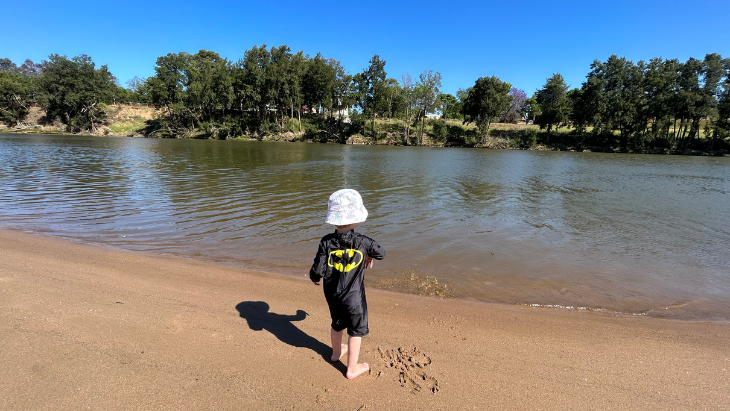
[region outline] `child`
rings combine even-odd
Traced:
[[[385,256],[385,251],[373,239],[355,232],[354,228],[360,223],[365,221],[368,215],[359,193],[351,189],[344,189],[331,194],[328,203],[328,211],[325,223],[337,226],[336,231],[322,238],[309,275],[312,282],[317,286],[324,277],[323,289],[332,319],[331,339],[333,352],[330,361],[336,361],[349,350],[346,378],[353,379],[369,370],[368,363],[357,364],[361,342],[361,338],[369,333],[367,306],[364,285],[364,268],[371,268],[373,259],[382,260]],[[346,329],[349,336],[348,344],[342,344],[342,333]]]

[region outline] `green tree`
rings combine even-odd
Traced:
[[[187,76],[190,74],[191,57],[190,53],[170,53],[164,56],[158,57],[156,61],[155,75],[146,80],[150,88],[150,98],[153,104],[163,107],[165,111],[165,117],[160,120],[159,129],[162,135],[166,134],[170,136],[180,136],[191,133],[195,128],[195,117],[193,112],[188,106],[189,102],[187,88],[189,81]]]
[[[81,55],[70,59],[66,57],[53,54],[43,64],[42,73],[39,77],[39,88],[45,96],[47,116],[51,118],[60,118],[63,123],[73,129],[89,129],[93,131],[104,121],[106,115],[102,105],[111,103],[117,87],[114,76],[110,73],[105,65],[97,69],[89,56]]]
[[[456,97],[447,93],[445,93],[440,95],[439,105],[441,108],[441,110],[444,119],[455,119],[461,117],[461,104]]]
[[[133,93],[126,88],[122,87],[117,84],[117,86],[112,93],[112,104],[123,103],[127,103],[131,102],[133,97]]]
[[[270,93],[266,81],[266,71],[270,63],[270,55],[265,44],[259,47],[255,46],[244,53],[244,58],[237,63],[238,70],[236,76],[234,90],[242,111],[248,109],[254,109],[260,121],[266,116]]]
[[[470,87],[466,89],[459,89],[458,88],[456,97],[459,103],[459,107],[462,119],[465,123],[467,119],[467,114],[465,114],[464,109],[464,105],[472,88]]]
[[[187,74],[190,63],[190,55],[187,53],[170,53],[165,56],[161,56],[156,60],[155,75],[148,80],[151,90],[151,99],[155,105],[167,107],[182,104],[186,99]]]
[[[215,51],[201,50],[193,55],[186,53],[169,54],[158,58],[154,76],[146,80],[142,85],[137,84],[141,91],[148,92],[149,97],[154,104],[165,107],[167,115],[162,124],[171,136],[192,133],[199,129],[216,136],[220,125],[218,119],[225,117],[226,110],[230,109],[236,100],[234,85],[233,66],[228,60],[219,56]]]
[[[372,123],[372,136],[376,137],[375,128],[375,118],[379,112],[383,109],[385,100],[384,85],[386,78],[386,73],[384,69],[386,62],[380,59],[379,55],[374,55],[370,61],[370,65],[361,73],[356,74],[353,78],[356,96],[356,101],[366,118],[370,118]]]
[[[389,119],[393,118],[393,114],[401,111],[403,104],[403,94],[398,81],[392,78],[388,78],[385,82],[383,92],[385,96],[385,105],[387,109],[385,113]]]
[[[721,87],[718,94],[718,113],[717,120],[714,124],[712,138],[709,148],[713,150],[715,142],[718,138],[722,140],[730,137],[730,58],[723,59],[723,65],[725,72],[724,80],[721,83]]]
[[[311,108],[318,108],[321,113],[323,107],[327,105],[327,99],[332,97],[336,76],[334,67],[328,63],[328,61],[319,52],[315,57],[307,61],[302,83],[305,104]]]
[[[333,82],[334,86],[331,91],[332,93],[331,101],[333,110],[339,112],[350,107],[355,103],[353,85],[353,76],[348,74],[340,62],[334,59],[329,59],[328,63],[333,69]]]
[[[657,141],[662,140],[668,141],[674,113],[674,95],[679,86],[678,83],[679,63],[676,59],[670,60],[663,60],[660,58],[655,58],[650,60],[646,67],[644,74],[645,106],[646,117],[650,125],[650,129],[649,133],[652,138],[652,144],[656,147]]]
[[[34,85],[31,77],[22,74],[20,70],[13,62],[8,59],[0,59],[0,121],[13,125],[17,125],[24,119],[33,103]]]
[[[538,90],[536,94],[537,103],[541,109],[541,114],[537,119],[541,129],[547,129],[548,135],[546,143],[549,143],[550,134],[553,126],[559,128],[564,122],[568,121],[571,109],[570,100],[567,95],[568,86],[565,82],[561,74],[557,73],[548,79],[542,89]]]
[[[712,126],[710,125],[718,118],[718,99],[722,94],[721,89],[722,79],[727,75],[725,67],[725,63],[719,54],[714,53],[712,54],[707,54],[700,65],[699,74],[699,88],[695,88],[694,82],[692,82],[692,88],[695,92],[694,104],[691,110],[690,109],[692,122],[688,136],[684,143],[685,149],[689,148],[695,138],[699,138],[699,134],[702,120],[707,120],[707,130],[711,133]]]
[[[7,58],[1,58],[0,61],[0,72],[16,72],[18,69],[17,65]]]
[[[571,118],[578,129],[583,130],[590,126],[593,127],[593,131],[594,135],[610,134],[612,130],[607,112],[607,97],[605,91],[607,82],[604,70],[605,65],[596,59],[591,65],[591,71],[587,76],[586,82],[583,83],[579,92],[572,97],[577,101],[573,101],[576,111],[571,113]]]
[[[525,101],[523,108],[523,112],[526,119],[535,121],[536,117],[542,112],[537,102],[537,98],[535,93],[534,95]]]
[[[414,96],[414,100],[418,109],[417,118],[420,118],[421,124],[418,140],[419,145],[423,143],[423,134],[425,126],[425,122],[426,114],[433,112],[436,108],[441,86],[441,74],[438,72],[434,73],[432,70],[426,70],[419,76],[419,80],[416,84],[413,91]]]
[[[214,116],[214,110],[220,110],[224,116],[226,110],[230,108],[234,100],[233,84],[229,62],[225,59],[220,57],[217,52],[201,50],[187,59],[188,63],[183,69],[183,73],[186,106],[194,112],[198,121],[212,121]]]
[[[608,138],[611,142],[614,138],[614,132],[618,131],[621,146],[643,146],[648,130],[649,119],[655,114],[647,107],[647,95],[658,90],[659,82],[650,85],[646,80],[645,73],[658,65],[656,61],[648,65],[641,61],[637,64],[622,58],[612,55],[606,62],[594,61],[584,83],[579,90],[572,90],[569,95],[572,109],[569,116],[575,127],[583,134],[588,127],[593,127],[592,136]]]
[[[285,86],[287,89],[287,95],[289,98],[288,106],[290,107],[290,118],[294,118],[294,111],[296,108],[297,114],[299,132],[302,132],[301,123],[301,109],[304,103],[303,82],[304,75],[306,68],[306,58],[301,50],[299,52],[291,56],[288,67],[287,74],[287,79]]]
[[[603,66],[605,106],[604,116],[610,130],[618,131],[622,141],[622,145],[627,146],[630,136],[635,136],[646,126],[646,120],[642,115],[642,98],[644,93],[642,84],[644,63],[640,61],[638,66],[631,61],[612,55]]]
[[[511,84],[500,80],[495,76],[490,77],[482,77],[476,80],[474,86],[467,90],[467,94],[463,108],[463,113],[465,116],[464,123],[470,122],[474,122],[483,134],[483,144],[486,143],[486,137],[487,137],[492,119],[498,116],[509,107],[510,97],[508,94],[511,88]]]
[[[690,58],[684,63],[680,65],[679,76],[679,89],[675,96],[675,101],[676,117],[680,119],[679,128],[675,134],[679,146],[688,148],[689,144],[695,137],[695,133],[699,131],[699,121],[706,113],[703,100],[703,91],[700,82],[700,78],[702,71],[702,62],[694,58]]]
[[[295,70],[292,70],[292,55],[288,46],[283,45],[278,47],[272,47],[270,50],[270,62],[265,73],[267,95],[267,99],[270,103],[270,109],[279,114],[279,118],[282,123],[280,127],[283,128],[285,119],[284,116],[286,107],[291,107],[295,95],[300,91],[296,89],[301,82],[300,78],[294,78]],[[298,71],[297,76],[302,75]]]

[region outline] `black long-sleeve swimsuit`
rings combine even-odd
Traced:
[[[333,327],[337,332],[348,327],[348,335],[359,336],[353,334],[367,334],[367,305],[364,286],[365,257],[381,260],[385,257],[385,250],[375,240],[351,230],[344,233],[331,233],[322,238],[310,272],[310,279],[315,282],[324,279],[323,284],[324,294],[330,309],[333,322]]]

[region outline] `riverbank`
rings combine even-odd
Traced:
[[[144,137],[144,130],[147,121],[153,120],[160,114],[160,110],[152,107],[137,105],[118,104],[105,107],[106,119],[105,124],[97,126],[94,131],[88,130],[75,133],[69,131],[65,125],[58,120],[48,123],[45,119],[46,114],[44,110],[36,106],[30,108],[29,113],[21,123],[13,127],[0,123],[0,133],[23,134],[68,135],[83,135],[129,137]]]
[[[730,324],[620,317],[419,297],[369,290],[371,334],[363,340],[362,360],[371,364],[372,372],[350,382],[343,377],[343,364],[331,365],[321,357],[328,355],[328,312],[319,288],[305,280],[220,266],[186,259],[83,244],[11,230],[0,230],[2,309],[0,313],[5,356],[0,374],[0,408],[9,410],[32,409],[328,409],[689,409],[730,407],[727,387],[730,380]]]
[[[522,147],[515,145],[508,139],[501,137],[494,137],[490,136],[483,145],[447,146],[443,144],[424,144],[419,146],[432,147],[450,147],[477,148],[505,150],[554,151],[638,154],[671,155],[705,156],[728,157],[730,153],[726,150],[696,150],[656,149],[629,150],[623,149],[609,149],[601,147],[579,147],[561,144],[545,145],[537,145],[529,147]],[[98,132],[67,133],[54,126],[37,126],[32,128],[17,130],[5,128],[0,128],[0,133],[15,134],[50,135],[76,135],[114,137],[135,137],[142,138],[146,137],[136,130],[117,132],[112,131],[106,132],[111,128],[103,128]],[[268,141],[298,143],[319,143],[303,134],[287,132],[287,133],[257,138],[237,137],[229,140],[252,141]],[[404,144],[398,144],[389,139],[377,140],[357,135],[348,138],[345,144],[366,145],[384,145],[391,146],[396,145],[403,146]],[[200,139],[215,139],[207,136],[190,137]],[[138,120],[131,120],[132,123]]]
[[[312,124],[312,119],[301,119],[309,131],[295,131],[298,127],[274,133],[266,133],[244,136],[210,135],[200,130],[185,138],[204,139],[220,139],[256,141],[308,142],[374,145],[403,145],[435,147],[460,147],[519,150],[591,152],[707,156],[730,156],[727,146],[717,149],[686,149],[663,147],[631,149],[619,146],[590,144],[586,136],[567,128],[556,130],[549,137],[546,131],[541,131],[537,125],[494,123],[486,137],[482,137],[473,124],[464,124],[459,120],[429,120],[419,144],[416,132],[412,130],[408,143],[403,137],[404,121],[396,119],[377,119],[375,137],[369,129],[365,135],[358,133],[342,137],[327,135],[323,130],[327,126]],[[92,130],[72,133],[59,121],[49,124],[44,123],[45,112],[34,106],[22,125],[10,127],[0,123],[0,133],[21,134],[114,136],[119,137],[153,137],[157,131],[151,124],[165,114],[162,109],[140,105],[129,105],[119,104],[106,107],[106,122]],[[724,146],[721,139],[718,146]]]

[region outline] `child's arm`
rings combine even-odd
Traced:
[[[378,244],[373,240],[369,238],[367,239],[371,241],[367,248],[367,255],[364,262],[365,264],[365,268],[372,268],[374,259],[382,260],[385,256],[385,250]]]
[[[375,240],[370,239],[370,243],[367,250],[367,258],[381,260],[385,258],[385,252],[384,248],[379,245]]]
[[[310,269],[309,275],[310,279],[315,285],[319,285],[321,280],[325,273],[327,254],[324,245],[323,241],[321,241],[316,255],[312,266]]]

